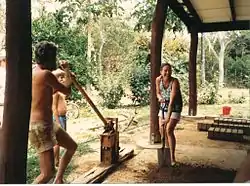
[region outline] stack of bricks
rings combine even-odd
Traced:
[[[249,136],[250,134],[250,120],[243,119],[227,118],[215,118],[213,122],[208,122],[206,121],[197,123],[197,129],[200,131],[208,131],[208,138],[211,139],[221,140],[232,141],[244,141],[243,135]]]

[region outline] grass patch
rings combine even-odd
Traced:
[[[39,161],[38,156],[36,153],[35,149],[31,147],[29,147],[27,157],[27,184],[31,184],[34,180],[40,173]],[[78,164],[77,166],[74,162],[74,158],[77,157],[90,153],[95,152],[95,150],[90,147],[89,143],[85,142],[80,142],[79,144],[78,142],[78,147],[75,154],[72,159],[72,160],[69,164],[65,172],[64,176],[65,180],[73,170],[77,168]],[[60,156],[62,156],[64,151],[61,147],[60,150]]]
[[[80,142],[79,144],[78,142],[78,147],[76,153],[77,156],[81,156],[85,154],[96,152],[95,150],[91,148],[89,144],[85,142]]]

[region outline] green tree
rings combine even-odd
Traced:
[[[135,30],[141,31],[140,30],[146,31],[150,31],[152,23],[154,11],[156,6],[156,2],[158,1],[152,0],[142,0],[137,3],[132,14],[133,17],[136,18],[136,21]],[[182,22],[170,8],[169,7],[167,12],[166,10],[167,17],[166,15],[165,25],[165,29],[170,30],[176,31],[180,31],[184,29],[184,25]]]
[[[33,21],[32,26],[32,37],[34,46],[38,41],[46,40],[54,42],[58,47],[58,59],[64,59],[70,61],[71,70],[75,73],[78,80],[81,85],[85,85],[92,82],[92,79],[89,73],[88,67],[86,63],[86,45],[87,39],[85,35],[80,32],[77,26],[73,27],[69,24],[72,17],[62,10],[60,10],[55,13],[49,13],[45,14],[41,17]],[[72,99],[76,99],[80,98],[75,89],[73,89]]]

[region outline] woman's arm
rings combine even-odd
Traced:
[[[159,102],[163,102],[164,100],[161,94],[160,89],[160,84],[161,76],[158,76],[156,79],[156,95]]]

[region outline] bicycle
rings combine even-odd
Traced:
[[[72,101],[67,101],[67,111],[66,115],[67,119],[76,119],[78,118],[80,114],[80,110],[78,105]]]

